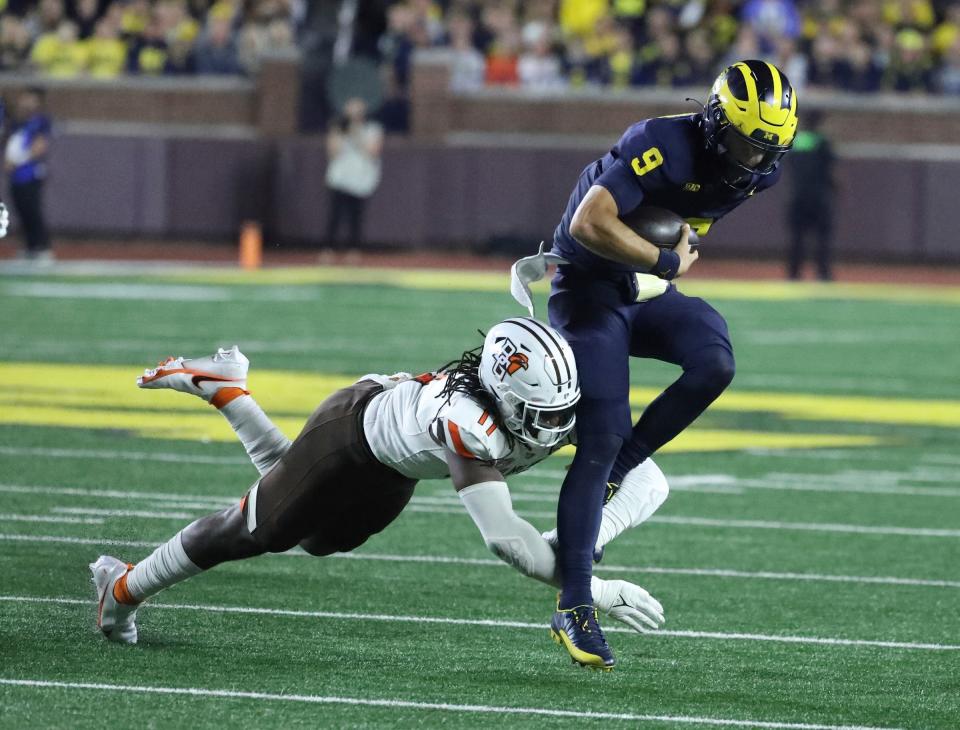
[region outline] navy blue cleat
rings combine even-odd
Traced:
[[[557,609],[551,621],[551,636],[556,643],[566,648],[573,662],[585,667],[607,671],[612,670],[616,663],[614,655],[606,641],[598,620],[597,609],[591,605],[582,605],[567,609]]]

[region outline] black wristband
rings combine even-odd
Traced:
[[[651,273],[662,279],[671,280],[676,276],[679,270],[681,262],[679,254],[674,250],[667,248],[661,248],[656,265],[650,269],[649,273]]]

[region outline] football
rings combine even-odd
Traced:
[[[661,248],[674,248],[679,242],[681,235],[681,228],[685,221],[678,215],[666,209],[654,206],[640,206],[621,218],[624,223],[640,236],[651,243]],[[691,229],[688,240],[692,250],[696,248],[699,242],[696,232]]]

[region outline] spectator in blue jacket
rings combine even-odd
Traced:
[[[20,92],[17,98],[12,125],[5,150],[5,167],[9,180],[12,203],[19,219],[25,244],[24,254],[26,258],[40,262],[48,262],[54,260],[43,208],[43,190],[48,171],[48,153],[50,148],[51,126],[50,120],[44,109],[45,93],[42,88],[32,87]]]

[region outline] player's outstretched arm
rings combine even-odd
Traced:
[[[553,546],[545,540],[533,526],[514,512],[507,486],[498,469],[452,454],[448,460],[453,482],[465,507],[479,529],[488,548],[502,560],[527,576],[556,587],[560,586]],[[662,605],[640,586],[622,580],[604,580],[594,576],[590,585],[595,605],[606,614],[639,631],[659,628],[664,622]]]
[[[552,548],[532,525],[518,516],[513,509],[508,487],[499,470],[483,463],[450,453],[448,460],[452,480],[463,504],[480,531],[486,545],[499,558],[525,575],[554,586],[559,586],[554,552]]]

